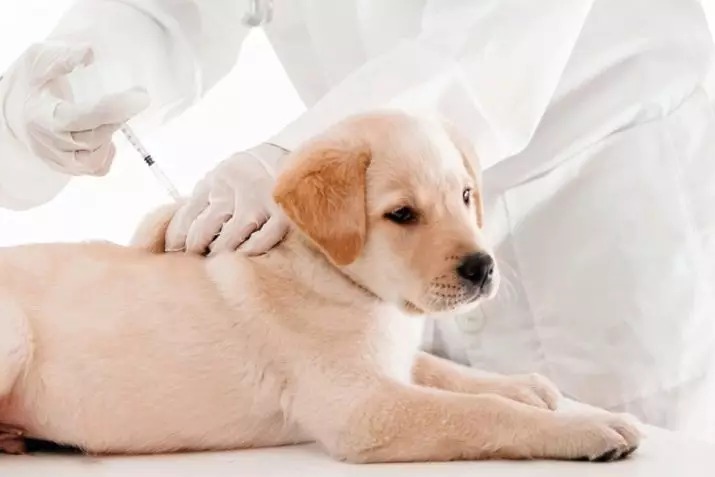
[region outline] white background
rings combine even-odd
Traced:
[[[237,67],[198,104],[155,134],[141,138],[154,157],[183,194],[190,192],[196,181],[219,161],[234,152],[249,147],[273,134],[303,111],[304,107],[261,30],[254,30],[245,41]],[[124,141],[118,133],[115,140],[119,150],[110,174],[102,178],[75,178],[52,203],[29,211],[15,212],[0,209],[0,246],[31,242],[72,241],[103,239],[126,243],[143,214],[156,205],[170,200],[141,159]],[[4,71],[31,42],[44,39],[71,0],[0,0],[0,71]]]

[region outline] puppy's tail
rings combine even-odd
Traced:
[[[182,204],[178,203],[174,203],[161,206],[148,214],[142,219],[130,242],[130,246],[150,251],[151,253],[160,254],[165,253],[166,243],[166,233],[171,220]]]

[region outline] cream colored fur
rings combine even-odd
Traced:
[[[183,450],[232,449],[318,441],[332,456],[355,462],[410,461],[501,458],[614,459],[631,452],[639,444],[638,430],[626,417],[605,413],[598,416],[552,412],[560,396],[552,384],[538,375],[500,376],[468,369],[419,351],[423,315],[469,310],[496,291],[499,276],[479,297],[466,288],[454,271],[463,255],[489,250],[483,236],[478,163],[466,144],[437,121],[394,113],[379,113],[347,119],[294,153],[278,181],[274,197],[297,227],[280,246],[263,256],[250,258],[236,252],[207,258],[162,253],[165,227],[176,207],[169,206],[151,215],[139,229],[133,248],[101,243],[32,245],[0,249],[0,448],[18,452],[20,434],[80,447],[91,453],[150,453]],[[404,206],[413,207],[419,218],[409,226],[391,223],[384,214]]]

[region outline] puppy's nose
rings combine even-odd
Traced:
[[[465,256],[457,268],[457,274],[462,278],[472,284],[481,288],[488,284],[492,279],[494,271],[494,261],[490,255],[486,253],[476,253]]]

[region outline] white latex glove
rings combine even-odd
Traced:
[[[77,68],[91,64],[93,60],[93,52],[90,46],[51,41],[47,41],[31,46],[11,67],[0,82],[0,102],[3,106],[1,114],[11,134],[33,154],[44,161],[54,169],[69,175],[105,175],[116,152],[111,137],[120,125],[147,107],[150,100],[146,91],[136,88],[117,93],[108,94],[93,102],[73,102],[65,76]]]
[[[173,217],[166,234],[166,251],[172,252],[185,250],[190,253],[205,253],[208,249],[210,254],[238,250],[249,255],[259,255],[271,249],[282,240],[288,229],[288,221],[271,199],[278,164],[287,151],[269,144],[262,144],[250,150],[238,153],[223,161],[197,184],[192,196]]]

